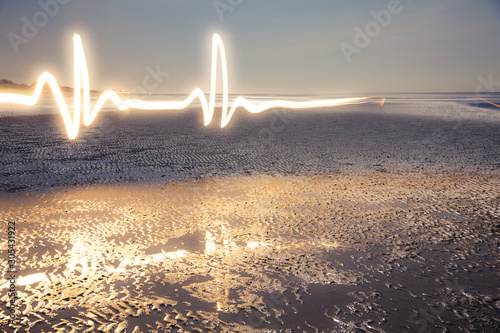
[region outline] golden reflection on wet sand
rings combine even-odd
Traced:
[[[371,301],[354,301],[350,306],[366,308],[357,322],[346,320],[348,314],[332,311],[334,300],[319,300],[325,311],[311,315],[303,314],[305,299],[313,286],[344,286],[352,288],[383,280],[376,274],[381,274],[389,281],[394,271],[403,272],[407,262],[419,262],[424,248],[451,239],[471,253],[480,229],[469,225],[473,216],[498,216],[499,177],[495,175],[409,174],[372,173],[356,175],[290,176],[246,176],[153,185],[122,185],[67,189],[45,194],[16,195],[4,198],[0,207],[5,220],[16,220],[18,225],[18,269],[20,276],[18,290],[19,332],[31,328],[31,332],[52,331],[146,332],[151,330],[180,329],[194,331],[244,330],[251,326],[258,328],[336,327],[354,329],[383,325],[370,318],[380,318],[388,310],[380,310],[374,295]],[[453,262],[445,263],[443,258],[443,279],[453,268]],[[8,318],[3,305],[0,311],[1,319]],[[3,292],[2,305],[9,300]],[[6,271],[6,262],[1,260],[2,269]],[[8,282],[4,280],[1,288],[7,288]],[[273,301],[269,295],[281,295]],[[382,254],[374,250],[384,247]]]

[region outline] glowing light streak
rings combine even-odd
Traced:
[[[189,96],[183,101],[144,101],[135,99],[123,100],[115,92],[108,90],[103,92],[91,112],[90,105],[90,93],[89,76],[82,42],[79,35],[75,34],[73,38],[74,50],[74,95],[73,118],[57,82],[52,74],[45,72],[40,75],[34,93],[30,96],[6,93],[0,93],[0,103],[9,103],[32,106],[38,102],[44,85],[48,84],[52,92],[63,119],[69,139],[73,139],[77,137],[79,131],[82,108],[82,92],[83,94],[83,122],[86,127],[92,123],[103,106],[108,101],[114,103],[118,109],[125,110],[130,108],[148,110],[182,110],[189,106],[195,99],[199,99],[203,113],[205,126],[209,124],[213,118],[216,98],[217,68],[219,56],[222,75],[222,112],[221,127],[226,127],[238,107],[242,107],[251,113],[259,113],[272,108],[303,109],[326,107],[332,107],[349,104],[357,104],[370,103],[381,104],[385,103],[385,98],[367,97],[344,98],[304,101],[274,100],[268,101],[258,104],[253,104],[243,97],[237,97],[229,109],[229,95],[228,74],[225,47],[219,34],[214,34],[212,40],[211,82],[209,100],[207,101],[205,94],[200,88],[195,88]]]
[[[475,98],[483,101],[496,107],[500,108],[500,105],[487,100],[479,97],[477,97]]]

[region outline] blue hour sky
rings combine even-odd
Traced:
[[[32,84],[43,70],[53,73],[61,84],[73,85],[72,34],[81,34],[86,54],[92,88],[122,90],[143,89],[155,93],[190,93],[196,86],[208,90],[210,74],[211,37],[216,31],[223,38],[227,51],[231,93],[270,93],[423,92],[474,91],[480,83],[477,77],[492,78],[488,89],[500,90],[500,0],[446,0],[440,1],[420,0],[353,1],[349,0],[74,0],[0,0],[0,78]],[[150,71],[161,71],[156,80]]]

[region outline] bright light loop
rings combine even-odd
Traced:
[[[258,113],[273,108],[304,109],[322,107],[331,107],[349,104],[376,103],[381,104],[385,103],[385,98],[366,97],[346,98],[304,101],[271,100],[255,105],[242,97],[236,98],[229,110],[229,92],[227,62],[225,49],[221,37],[217,34],[213,34],[212,43],[211,83],[208,103],[204,92],[196,87],[184,101],[146,101],[131,99],[123,101],[116,93],[110,90],[104,91],[91,111],[90,109],[90,91],[89,76],[82,42],[79,35],[75,34],[73,38],[74,50],[74,97],[73,118],[63,97],[62,93],[56,80],[52,74],[45,72],[40,75],[33,95],[29,96],[5,93],[0,93],[0,103],[9,103],[33,106],[38,102],[43,86],[47,83],[50,87],[62,116],[69,139],[73,139],[77,137],[79,131],[82,108],[82,91],[83,93],[83,122],[86,127],[92,123],[103,106],[108,100],[115,104],[120,110],[125,110],[130,108],[148,110],[181,110],[189,106],[195,99],[199,99],[203,112],[205,126],[210,124],[214,114],[216,95],[217,64],[220,55],[220,62],[222,74],[222,112],[221,127],[225,127],[229,122],[238,107],[242,107],[252,113]]]

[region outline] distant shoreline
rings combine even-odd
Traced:
[[[20,93],[18,92],[26,93],[33,92],[35,88],[36,83],[29,85],[23,83],[19,83],[11,81],[7,79],[0,79],[0,93]],[[59,86],[63,94],[70,93],[74,93],[74,88],[66,86]],[[102,91],[96,90],[90,90],[91,93],[99,93]],[[44,91],[49,88],[44,87]]]
[[[294,96],[298,97],[305,96],[334,96],[338,95],[347,96],[370,96],[375,95],[379,96],[394,95],[440,95],[444,94],[459,95],[476,95],[477,97],[494,96],[500,96],[500,92],[488,92],[480,93],[464,91],[455,91],[451,92],[334,92],[328,93],[324,92],[312,93],[301,93],[279,92],[272,93],[268,92],[263,93],[255,92],[233,92],[228,95],[240,96],[241,95],[266,97],[287,96]],[[34,90],[36,84],[35,82],[30,85],[23,83],[19,83],[6,79],[0,79],[0,93],[4,93],[32,91]],[[182,93],[180,92],[156,92],[143,95],[189,95],[189,92]],[[59,86],[62,92],[74,92],[74,88],[67,86]],[[120,90],[112,90],[119,94],[131,94],[133,93]],[[95,89],[91,89],[90,93],[102,93],[102,90]],[[133,94],[134,95],[142,95],[140,94]]]

